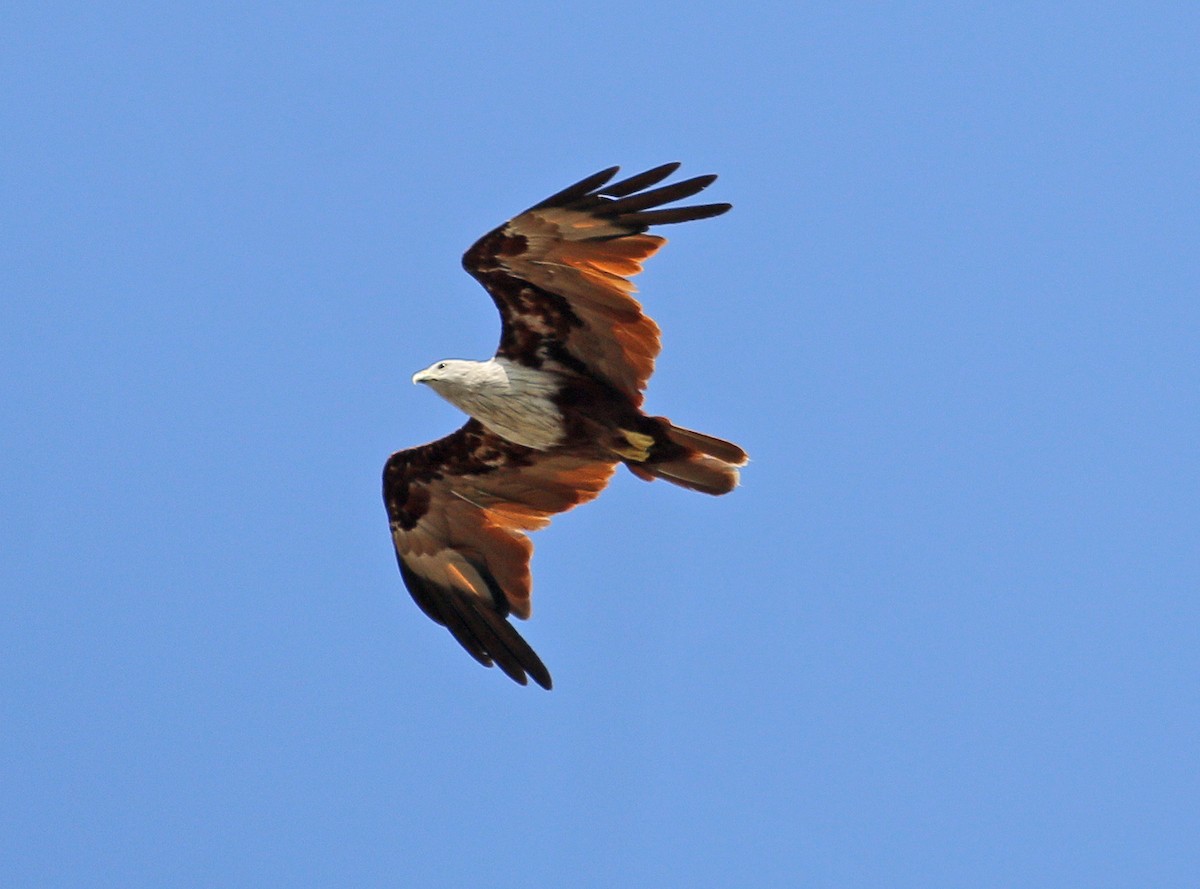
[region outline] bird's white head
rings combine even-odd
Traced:
[[[482,362],[456,359],[447,359],[435,363],[427,368],[414,374],[412,380],[414,384],[424,383],[428,385],[441,396],[455,402],[454,396],[466,390],[473,389],[479,376]]]

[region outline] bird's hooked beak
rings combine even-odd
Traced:
[[[427,383],[435,378],[431,368],[427,368],[413,374],[412,381],[414,384]]]

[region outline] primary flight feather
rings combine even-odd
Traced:
[[[383,494],[402,578],[417,605],[485,666],[497,665],[516,682],[552,687],[546,666],[507,619],[512,615],[525,619],[531,612],[531,542],[525,533],[547,525],[551,516],[597,497],[621,463],[642,480],[660,479],[714,496],[731,492],[748,455],[736,445],[642,413],[642,395],[660,348],[659,329],[633,297],[631,278],[666,241],[647,232],[651,226],[709,218],[731,209],[727,203],[662,208],[699,193],[717,178],[710,174],[655,188],[680,166],[674,162],[611,184],[618,167],[603,170],[549,197],[479,239],[463,256],[463,267],[485,287],[499,310],[503,325],[497,354],[489,361],[443,360],[412,376],[471,416],[462,428],[441,440],[392,454],[383,470]]]

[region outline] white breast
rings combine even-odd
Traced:
[[[556,446],[563,438],[561,414],[552,399],[560,386],[554,375],[497,358],[480,365],[480,374],[455,395],[454,401],[463,410],[506,439],[525,446],[543,450]]]

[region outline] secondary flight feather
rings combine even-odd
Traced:
[[[710,218],[731,209],[727,203],[663,207],[696,195],[717,178],[710,174],[659,187],[680,165],[674,162],[616,182],[617,166],[601,171],[545,199],[479,239],[463,256],[463,267],[485,287],[499,311],[502,323],[499,349],[490,361],[442,360],[412,376],[470,415],[466,425],[441,440],[392,454],[383,470],[383,495],[401,575],[413,599],[426,615],[446,627],[467,652],[486,667],[496,665],[516,682],[552,687],[549,671],[508,619],[530,617],[532,544],[526,533],[548,525],[551,516],[598,497],[620,463],[645,481],[659,478],[691,490],[719,496],[733,490],[748,456],[738,445],[642,413],[642,396],[660,349],[659,328],[633,297],[631,278],[666,240],[647,231],[653,226]]]

